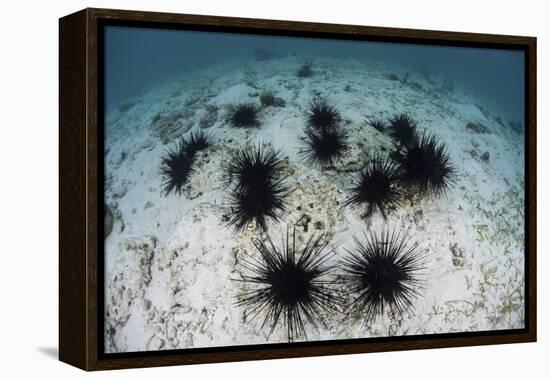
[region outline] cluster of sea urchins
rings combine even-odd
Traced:
[[[371,158],[367,158],[365,163],[359,174],[354,177],[351,189],[352,196],[343,204],[355,208],[363,208],[365,216],[369,216],[377,210],[387,220],[388,213],[402,205],[406,194],[414,194],[422,197],[430,195],[439,196],[446,192],[454,181],[455,169],[450,162],[446,146],[435,137],[424,132],[419,138],[416,123],[408,114],[400,114],[390,118],[387,125],[382,119],[368,118],[365,124],[371,126],[381,132],[388,131],[394,142],[395,150],[388,158],[378,153]]]
[[[307,339],[305,323],[315,329],[326,325],[327,314],[337,311],[347,303],[349,313],[354,320],[369,324],[388,311],[399,318],[411,309],[415,300],[419,295],[422,282],[420,278],[424,263],[417,243],[411,243],[405,234],[385,228],[379,233],[372,232],[359,239],[354,237],[355,245],[340,263],[342,272],[337,280],[329,276],[337,267],[328,262],[334,251],[327,248],[326,236],[312,237],[301,247],[297,249],[295,230],[290,241],[288,234],[279,249],[268,236],[266,241],[254,244],[261,257],[240,262],[250,274],[243,274],[242,281],[255,288],[246,290],[238,298],[237,304],[248,308],[244,317],[252,319],[263,314],[262,328],[269,324],[269,337],[280,321],[284,324],[289,342],[302,337]],[[454,172],[444,145],[433,136],[425,133],[418,137],[416,123],[409,115],[401,114],[389,119],[387,124],[382,119],[370,118],[365,123],[382,133],[388,132],[393,139],[396,150],[390,158],[376,153],[353,179],[352,195],[343,205],[364,208],[366,216],[378,211],[387,220],[388,212],[404,204],[404,190],[410,190],[422,195],[439,195],[447,190],[453,180]],[[341,127],[341,116],[337,109],[325,99],[315,99],[310,104],[307,115],[306,146],[301,152],[309,163],[322,167],[333,166],[347,149],[347,134]],[[339,291],[334,288],[335,284],[342,284],[344,289]],[[346,294],[353,298],[346,303]]]
[[[244,318],[249,321],[262,316],[261,328],[269,327],[268,338],[281,321],[290,342],[298,338],[307,338],[305,323],[314,329],[327,326],[326,317],[332,313],[337,313],[348,303],[347,310],[354,321],[361,320],[366,324],[372,323],[388,309],[399,317],[413,308],[413,302],[419,295],[421,285],[420,274],[424,267],[417,244],[409,242],[405,235],[385,229],[379,234],[373,233],[365,235],[365,242],[355,238],[355,246],[341,262],[342,270],[338,280],[333,274],[337,267],[329,262],[335,251],[327,247],[326,235],[312,236],[301,246],[297,246],[296,229],[290,239],[288,231],[281,247],[277,247],[268,236],[266,240],[255,244],[260,259],[249,258],[239,261],[245,270],[241,280],[250,288],[243,291],[237,298],[237,304],[246,308]],[[343,285],[341,290],[335,289],[338,284]],[[345,300],[349,295],[350,301]]]
[[[287,232],[281,246],[277,247],[267,233],[268,220],[278,221],[280,212],[286,208],[285,197],[290,189],[286,185],[282,159],[279,152],[270,146],[257,145],[252,147],[238,147],[223,166],[223,182],[229,193],[228,224],[238,231],[252,224],[266,232],[267,238],[254,244],[260,258],[245,258],[239,262],[245,269],[241,279],[248,288],[238,296],[236,303],[246,308],[244,317],[249,321],[259,316],[263,317],[261,329],[269,325],[268,339],[279,323],[283,323],[289,341],[306,337],[306,324],[315,329],[327,326],[327,314],[340,311],[347,304],[348,312],[354,320],[371,323],[388,310],[393,314],[401,315],[411,309],[421,287],[420,272],[425,268],[417,243],[411,243],[404,234],[385,228],[379,233],[365,234],[361,240],[354,237],[355,245],[340,262],[341,272],[336,276],[336,265],[330,262],[335,250],[328,248],[328,235],[312,236],[299,246],[295,229],[291,235]],[[362,209],[367,216],[379,212],[386,221],[389,212],[404,204],[405,191],[411,191],[420,195],[439,195],[445,192],[453,182],[455,171],[450,161],[445,145],[429,134],[418,135],[416,122],[407,114],[398,114],[385,121],[379,118],[368,118],[365,124],[374,128],[381,133],[388,133],[394,141],[395,151],[388,157],[378,154],[366,159],[363,167],[352,180],[351,196],[343,205]],[[305,146],[299,152],[310,165],[323,168],[334,167],[348,149],[348,134],[342,127],[342,117],[336,107],[326,99],[316,98],[311,101],[306,115]],[[163,191],[166,195],[172,192],[180,194],[193,172],[196,153],[209,147],[213,139],[201,131],[179,140],[162,158]],[[251,102],[231,106],[228,121],[234,127],[259,127],[258,110]]]
[[[173,147],[169,147],[161,159],[161,167],[162,185],[165,197],[172,192],[181,195],[183,188],[188,182],[193,172],[197,152],[206,149],[213,144],[212,136],[199,131],[191,134],[188,138],[182,137],[177,141]]]
[[[303,139],[305,146],[300,150],[300,154],[304,157],[307,163],[311,165],[323,168],[332,167],[342,157],[349,147],[347,140],[349,135],[341,126],[342,119],[340,113],[334,105],[324,98],[315,98],[310,102],[306,117],[306,126],[305,135]]]
[[[280,154],[271,147],[265,147],[259,146],[237,148],[223,168],[224,182],[230,193],[229,219],[228,223],[237,230],[241,230],[253,222],[263,230],[267,230],[267,219],[278,220],[278,212],[284,210],[285,204],[284,198],[289,188],[284,184],[283,163]]]

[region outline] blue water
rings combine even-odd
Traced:
[[[523,122],[524,118],[524,52],[516,50],[436,46],[358,41],[329,40],[323,39],[247,35],[207,32],[199,32],[108,26],[105,31],[105,92],[107,109],[144,90],[176,75],[180,77],[186,73],[228,60],[243,58],[254,60],[254,51],[258,48],[274,54],[321,55],[338,55],[362,58],[370,58],[408,66],[419,71],[442,77],[459,87],[485,100],[506,119]]]

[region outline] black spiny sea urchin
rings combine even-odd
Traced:
[[[205,149],[212,145],[213,141],[211,136],[200,131],[191,134],[188,138],[182,137],[177,141],[175,146],[169,148],[161,160],[161,175],[163,179],[162,183],[164,195],[166,196],[173,191],[179,195],[181,195],[182,188],[188,181],[193,171],[193,167],[196,153]]]
[[[421,195],[425,195],[429,194],[438,196],[446,192],[454,181],[454,176],[455,170],[449,159],[445,144],[438,141],[435,137],[424,132],[421,138],[406,146],[401,146],[394,155],[397,162],[400,173],[401,182],[406,186],[415,191]]]
[[[228,223],[237,230],[241,230],[254,221],[262,230],[267,230],[267,220],[270,219],[277,221],[279,220],[278,211],[284,210],[285,206],[284,196],[287,194],[287,189],[283,184],[281,180],[276,182],[267,182],[260,188],[238,187],[234,188],[230,194],[230,204],[231,212]]]
[[[335,106],[327,100],[323,98],[315,98],[309,103],[309,108],[306,114],[307,123],[307,127],[319,130],[330,128],[335,128],[339,126],[341,121],[341,115]]]
[[[370,216],[377,209],[386,220],[388,211],[396,208],[403,203],[403,197],[398,188],[399,181],[399,177],[396,164],[387,157],[376,155],[366,163],[358,175],[353,178],[354,182],[351,190],[352,196],[343,204],[355,207],[365,206],[366,216]]]
[[[406,236],[398,232],[386,229],[377,234],[373,232],[365,236],[366,240],[364,243],[355,238],[355,249],[342,261],[344,273],[343,278],[348,285],[350,289],[356,296],[351,305],[350,312],[354,320],[362,320],[366,323],[372,322],[387,309],[400,315],[412,308],[414,300],[418,297],[421,283],[419,275],[424,268],[422,259],[416,243],[409,244]]]
[[[389,133],[390,135],[397,145],[406,145],[413,142],[417,139],[417,123],[408,115],[403,113],[399,115],[395,115],[388,120],[389,124]]]
[[[245,291],[237,298],[237,304],[247,308],[244,315],[253,319],[262,313],[264,318],[261,327],[270,326],[269,337],[276,327],[281,319],[286,329],[289,342],[302,337],[307,338],[305,327],[306,322],[318,329],[320,325],[327,326],[323,312],[333,311],[337,310],[337,298],[331,288],[333,281],[327,280],[327,274],[333,270],[333,266],[327,265],[328,261],[334,254],[333,250],[326,250],[328,242],[324,242],[325,236],[312,237],[302,246],[297,249],[295,229],[290,240],[288,230],[282,249],[275,247],[270,238],[255,245],[261,256],[261,260],[251,259],[240,261],[244,268],[252,274],[242,276],[243,283],[255,285],[256,288]]]
[[[181,194],[182,188],[187,182],[193,170],[194,154],[189,154],[187,147],[187,142],[183,137],[177,141],[175,147],[170,147],[162,158],[161,161],[161,175],[163,179],[163,183],[162,183],[164,195],[166,196],[173,191],[179,195]]]
[[[259,126],[258,110],[256,106],[252,103],[243,103],[234,105],[229,108],[229,120],[232,126],[237,127],[242,127],[246,128],[257,127]]]
[[[189,154],[195,154],[196,152],[204,150],[213,145],[213,139],[211,135],[203,132],[204,131],[200,130],[192,133],[186,141],[186,149]]]
[[[282,176],[283,164],[280,154],[271,147],[264,147],[258,145],[251,147],[243,147],[239,148],[233,152],[229,160],[225,163],[223,168],[225,181],[228,185],[233,183],[242,187],[253,187],[266,182],[275,181]]]
[[[304,140],[305,146],[299,152],[305,159],[308,164],[324,168],[331,167],[342,157],[349,147],[347,140],[348,133],[339,127],[335,128],[324,128],[320,130],[310,129],[306,129]]]
[[[253,221],[262,229],[267,230],[267,219],[278,220],[277,211],[284,210],[285,204],[284,198],[289,190],[284,184],[284,180],[282,160],[279,153],[272,148],[264,148],[258,146],[253,148],[244,147],[238,149],[224,166],[224,181],[230,190],[230,206],[229,225],[234,226],[236,230],[240,230]]]

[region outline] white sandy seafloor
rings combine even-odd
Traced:
[[[336,57],[286,57],[260,62],[251,60],[212,66],[147,91],[108,113],[106,121],[105,200],[112,216],[112,231],[105,240],[105,352],[118,352],[287,342],[286,329],[280,324],[268,339],[269,327],[261,329],[262,315],[251,321],[244,318],[244,309],[235,304],[235,298],[246,286],[238,280],[243,269],[238,263],[245,256],[258,256],[250,240],[260,234],[251,228],[236,234],[226,225],[227,195],[221,181],[221,165],[238,146],[267,143],[283,152],[287,182],[292,189],[286,200],[289,204],[279,223],[269,222],[269,233],[278,244],[287,227],[295,226],[301,241],[314,233],[326,233],[340,260],[353,245],[352,236],[361,236],[365,230],[379,231],[386,223],[378,213],[366,220],[360,211],[340,207],[350,195],[351,175],[361,167],[362,151],[391,150],[391,138],[362,123],[368,115],[388,116],[406,111],[419,123],[419,130],[426,129],[447,144],[451,161],[457,169],[456,182],[446,196],[412,201],[390,214],[387,227],[401,229],[421,245],[427,268],[422,272],[423,287],[412,311],[400,318],[388,313],[369,326],[353,322],[345,313],[325,315],[330,327],[317,330],[306,325],[308,340],[324,340],[522,328],[524,324],[524,142],[523,126],[508,122],[487,104],[444,80],[421,71],[382,62]],[[342,113],[351,148],[337,169],[322,170],[305,165],[298,152],[303,143],[304,114],[311,99],[319,95],[328,97]],[[159,171],[161,155],[180,137],[200,128],[212,134],[216,145],[200,153],[191,179],[183,194],[163,196]],[[259,129],[235,129],[226,122],[227,106],[241,102],[253,102],[260,106],[259,94],[268,90],[286,101],[285,107],[261,107]],[[311,78],[298,78],[295,71],[308,58],[312,59],[314,74]],[[482,124],[486,129],[465,128],[468,123]]]

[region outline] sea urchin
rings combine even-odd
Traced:
[[[366,215],[370,216],[375,210],[379,211],[386,221],[388,210],[396,208],[402,204],[403,200],[402,195],[398,188],[399,178],[396,164],[388,158],[377,155],[366,163],[360,172],[358,176],[354,177],[354,183],[351,190],[352,196],[343,205],[350,205],[354,207],[365,206]]]
[[[229,185],[233,183],[242,187],[254,187],[270,181],[275,181],[282,176],[283,164],[280,154],[271,147],[264,147],[258,145],[251,147],[243,147],[239,148],[233,152],[229,160],[225,163],[223,167],[225,183]]]
[[[391,232],[387,228],[378,234],[372,232],[368,235],[364,234],[366,239],[364,243],[355,238],[355,247],[343,261],[344,281],[356,296],[351,305],[350,312],[354,320],[362,320],[366,323],[374,321],[376,317],[384,314],[385,308],[400,315],[407,311],[413,306],[413,302],[419,295],[420,284],[419,273],[423,268],[423,264],[417,244],[408,244],[407,237],[395,231]]]
[[[177,141],[175,147],[169,148],[161,160],[161,175],[163,179],[163,191],[166,197],[172,190],[180,196],[182,188],[188,181],[193,171],[193,166],[195,159],[196,153],[205,149],[212,145],[213,141],[211,136],[201,131],[191,134],[188,138],[182,137]]]
[[[306,129],[305,136],[303,139],[305,146],[299,152],[310,165],[322,167],[324,168],[333,166],[344,154],[348,150],[349,146],[347,141],[348,133],[339,127],[336,128],[323,128],[319,130],[311,129],[312,128]]]
[[[161,175],[163,179],[163,183],[162,183],[164,195],[166,196],[173,191],[179,195],[181,194],[182,188],[187,182],[193,170],[194,154],[190,154],[187,148],[188,146],[187,142],[183,137],[176,142],[175,147],[169,148],[161,160]]]
[[[237,304],[246,308],[245,317],[251,316],[250,321],[262,313],[264,318],[260,328],[270,325],[269,337],[275,329],[281,318],[286,329],[288,340],[292,341],[302,337],[307,338],[305,327],[306,322],[318,329],[319,325],[328,326],[322,312],[336,311],[337,298],[330,286],[333,282],[326,279],[328,273],[334,268],[326,263],[334,254],[333,250],[326,250],[325,236],[311,237],[301,248],[296,247],[296,231],[294,230],[291,241],[288,230],[282,249],[275,247],[272,241],[268,236],[267,241],[259,242],[255,246],[261,256],[260,260],[255,259],[241,260],[241,264],[250,274],[242,276],[242,282],[256,286],[256,288],[245,291],[237,299]]]
[[[306,114],[307,126],[318,130],[330,128],[335,128],[339,126],[341,121],[341,115],[335,106],[327,100],[323,98],[315,98],[309,103],[309,108]]]
[[[211,135],[203,132],[204,131],[200,130],[199,131],[192,133],[189,138],[185,140],[186,145],[186,149],[188,153],[194,155],[196,152],[205,150],[213,144],[213,140]]]
[[[421,195],[431,194],[434,195],[440,195],[446,191],[454,181],[454,176],[455,170],[449,160],[449,156],[445,145],[441,143],[432,135],[423,133],[421,138],[408,145],[400,147],[394,155],[396,161],[400,172],[401,182],[406,186],[414,190]]]
[[[232,126],[237,127],[242,127],[246,128],[257,127],[259,126],[258,110],[256,106],[252,103],[243,103],[234,105],[229,108],[229,120]]]
[[[395,115],[388,120],[389,124],[389,133],[390,135],[397,145],[406,145],[413,142],[417,139],[417,134],[416,130],[417,124],[409,115],[403,113],[399,115]]]
[[[264,148],[259,146],[250,148],[238,148],[224,166],[224,182],[230,190],[230,207],[229,224],[240,230],[253,221],[263,229],[267,230],[267,219],[278,220],[277,211],[284,209],[285,204],[284,198],[289,189],[284,185],[283,165],[279,154],[272,148]]]

